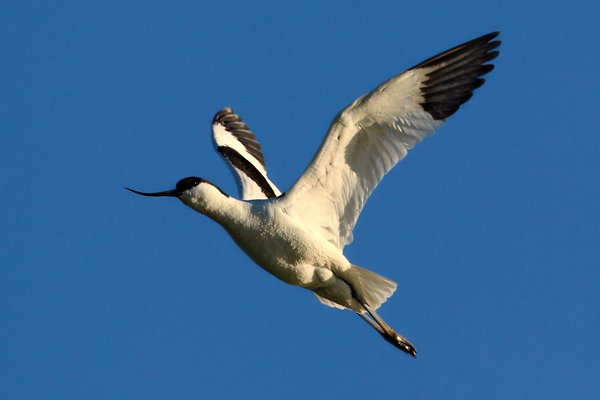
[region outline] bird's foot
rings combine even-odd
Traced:
[[[385,339],[396,347],[405,352],[416,358],[416,353],[417,353],[415,348],[407,339],[395,332],[391,332],[391,334],[382,333],[382,335]]]

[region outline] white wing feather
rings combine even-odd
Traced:
[[[498,33],[492,33],[458,46],[430,59],[387,81],[371,92],[359,98],[340,113],[333,121],[321,147],[304,173],[286,194],[277,200],[290,216],[304,222],[307,228],[321,235],[340,249],[351,241],[351,234],[358,217],[367,199],[386,173],[418,143],[431,134],[472,95],[472,91],[485,82],[480,76],[490,71],[494,66],[484,63],[496,57],[498,53],[491,50],[500,45],[499,41],[490,42]]]

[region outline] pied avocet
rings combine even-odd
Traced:
[[[352,230],[369,196],[386,173],[418,143],[437,129],[471,97],[473,91],[484,83],[482,76],[494,68],[488,62],[498,56],[498,32],[493,32],[460,45],[422,62],[385,82],[371,92],[358,98],[335,117],[319,150],[308,167],[291,188],[283,194],[268,178],[261,147],[243,120],[228,107],[215,114],[212,126],[214,142],[218,151],[229,164],[237,176],[242,200],[235,199],[204,178],[190,177],[180,180],[174,190],[151,193],[129,190],[143,196],[170,196],[179,198],[184,204],[219,223],[247,255],[263,268],[284,282],[308,289],[324,304],[333,307],[353,310],[388,341],[409,354],[416,355],[414,346],[385,323],[376,311],[393,293],[397,286],[394,281],[352,264],[343,254],[344,246],[352,240]]]

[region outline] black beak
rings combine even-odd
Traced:
[[[148,193],[142,192],[132,189],[125,187],[125,189],[136,194],[151,197],[163,197],[161,196],[178,197],[180,193],[176,190],[169,190],[160,192],[156,192]]]

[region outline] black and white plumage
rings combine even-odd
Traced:
[[[240,195],[243,200],[265,199],[278,196],[282,193],[268,178],[263,154],[260,145],[253,134],[242,120],[240,116],[234,113],[231,108],[224,108],[215,115],[212,122],[213,140],[217,150],[228,164],[233,172],[237,176],[238,187]]]
[[[310,164],[293,186],[283,195],[268,178],[261,147],[247,125],[228,107],[215,115],[212,126],[214,143],[237,177],[242,200],[231,198],[205,179],[192,177],[181,180],[174,190],[154,193],[134,192],[142,195],[178,197],[183,203],[221,224],[241,248],[260,266],[283,281],[312,291],[322,303],[334,307],[352,309],[393,345],[414,356],[416,351],[413,345],[383,321],[376,311],[393,293],[397,286],[394,281],[352,264],[343,254],[343,247],[351,241],[353,228],[367,199],[386,173],[418,143],[439,128],[484,82],[483,76],[494,68],[489,62],[498,56],[498,33],[494,32],[462,44],[427,60],[388,80],[369,93],[358,98],[335,117],[321,146]]]

